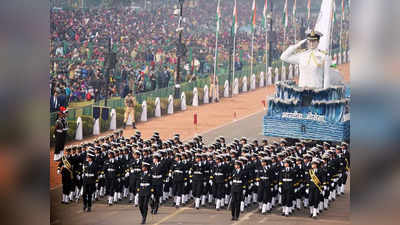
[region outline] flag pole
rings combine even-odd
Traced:
[[[212,93],[212,102],[214,102],[216,97],[216,92],[215,94],[216,88],[216,76],[217,64],[218,46],[218,40],[219,34],[218,36],[219,30],[219,28],[220,24],[218,10],[220,10],[220,0],[218,0],[217,13],[217,21],[216,38],[215,53],[214,66],[214,70],[213,83],[214,87]]]
[[[233,47],[233,54],[232,56],[233,60],[232,60],[233,62],[232,67],[233,65],[232,72],[233,70],[232,76],[232,80],[231,84],[232,88],[232,97],[233,95],[234,86],[235,78],[235,66],[236,46],[236,31],[237,33],[236,26],[237,26],[236,21],[235,23],[237,14],[236,1],[238,0],[235,0],[234,5],[236,13],[235,15],[234,13],[235,19],[234,17],[235,21],[233,21],[234,25],[233,30],[234,28],[234,32]]]
[[[339,46],[339,51],[341,55],[342,53],[342,39],[343,33],[342,35],[343,28],[344,12],[344,0],[342,0],[342,11],[341,22],[340,31]]]
[[[252,37],[252,42],[251,57],[251,72],[250,76],[252,76],[253,72],[253,61],[254,55],[253,57],[254,45],[254,30],[253,28]]]

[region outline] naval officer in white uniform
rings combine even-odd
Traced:
[[[330,60],[328,55],[324,52],[318,49],[319,40],[322,35],[320,32],[312,31],[307,34],[307,39],[301,41],[294,45],[289,46],[281,55],[281,60],[291,64],[298,64],[300,71],[299,82],[298,87],[320,88],[324,88],[324,66],[326,60]],[[305,41],[308,41],[308,49],[304,51],[297,51],[300,47]]]

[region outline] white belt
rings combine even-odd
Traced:
[[[94,177],[94,174],[90,173],[85,173],[85,176],[88,177]]]
[[[204,174],[202,172],[196,171],[195,170],[194,174],[198,174],[199,175]]]
[[[269,179],[269,177],[260,177],[260,179],[265,180]]]
[[[203,171],[206,173],[209,173],[208,169],[207,171]]]
[[[109,168],[109,169],[106,170],[108,171],[115,171],[115,169],[113,169]]]
[[[64,131],[61,129],[57,129],[56,132],[61,133]]]
[[[242,183],[242,181],[240,180],[233,180],[233,183]]]
[[[282,179],[284,182],[291,182],[293,180],[291,179],[286,178]]]
[[[183,171],[179,170],[174,170],[174,172],[179,173],[183,173]]]
[[[150,186],[150,183],[140,183],[140,186],[143,187]]]
[[[154,175],[151,177],[156,178],[162,178],[162,175]]]
[[[223,176],[225,174],[221,173],[215,173],[216,176]]]

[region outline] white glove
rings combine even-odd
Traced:
[[[327,190],[327,186],[324,186],[323,190],[326,191]]]
[[[58,168],[57,173],[58,174],[60,174],[60,170]]]
[[[225,187],[226,188],[228,188],[228,184],[226,182]]]
[[[207,184],[207,182],[203,182],[203,186],[206,186]]]
[[[129,177],[129,173],[127,172],[125,175],[125,177]]]
[[[166,183],[170,182],[169,181],[169,177],[166,178]]]
[[[322,195],[324,196],[325,195],[325,191],[326,190],[322,191]]]
[[[306,39],[300,41],[294,45],[297,49],[298,48],[304,43],[308,40]]]
[[[234,183],[231,181],[228,183],[231,185]]]
[[[117,181],[120,182],[120,178],[117,178]]]
[[[259,186],[259,182],[256,182],[255,185],[258,186]]]
[[[331,185],[331,187],[334,187],[334,182],[332,182]]]
[[[307,188],[305,192],[307,193],[305,194],[309,194],[309,189]]]
[[[275,188],[271,187],[271,192],[275,190],[273,189]]]
[[[279,193],[282,193],[282,190],[280,186],[278,189]]]
[[[154,194],[151,194],[151,198],[154,199]]]
[[[213,185],[213,181],[211,180],[209,180],[209,184],[212,185]]]
[[[244,196],[246,192],[246,191],[244,189],[242,192]]]
[[[294,192],[297,193],[298,189],[296,188],[295,187]]]
[[[187,182],[184,182],[184,186],[187,186]]]
[[[76,176],[77,180],[80,180],[80,176],[78,175]]]
[[[170,173],[167,175],[170,177],[172,177],[172,174]]]

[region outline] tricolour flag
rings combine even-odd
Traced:
[[[252,10],[253,12],[251,22],[252,22],[251,29],[252,27],[252,31],[253,33],[256,23],[256,4],[255,0],[253,0]]]
[[[307,19],[309,22],[310,18],[310,14],[311,4],[311,0],[308,0],[307,5]]]
[[[333,9],[332,18],[333,16],[332,20],[332,24],[335,24],[336,22],[336,4],[334,0],[333,2],[333,7],[332,11]]]
[[[286,29],[288,26],[288,6],[287,8],[288,3],[287,0],[285,0],[285,3],[283,13],[283,18],[282,23]]]
[[[344,20],[345,16],[345,7],[344,0],[342,0],[342,18],[340,19]]]
[[[267,29],[267,20],[268,4],[268,0],[265,0],[265,3],[263,11],[263,24],[266,29]]]
[[[237,33],[238,26],[237,17],[237,11],[236,0],[235,0],[233,12],[232,28],[231,30],[232,34],[233,35]]]

